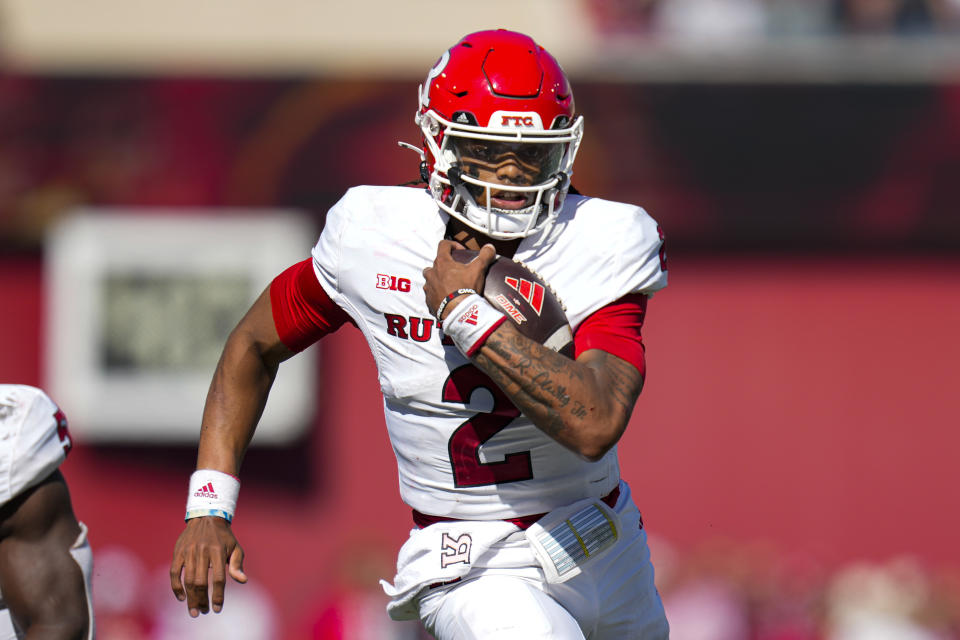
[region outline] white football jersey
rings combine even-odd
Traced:
[[[0,505],[4,504],[25,490],[41,482],[57,469],[64,460],[71,445],[64,416],[57,405],[40,389],[26,385],[0,384]]]
[[[329,211],[324,229],[313,251],[315,273],[328,296],[351,316],[365,336],[375,360],[384,397],[386,425],[397,460],[401,496],[408,505],[423,513],[461,519],[501,519],[543,513],[586,497],[602,497],[618,486],[619,471],[615,447],[597,462],[587,462],[540,431],[516,409],[500,389],[441,334],[425,303],[423,269],[431,265],[449,220],[425,190],[402,187],[354,187]],[[650,294],[666,286],[666,273],[661,268],[661,240],[656,222],[639,207],[570,194],[553,227],[523,240],[515,256],[548,281],[564,304],[573,330],[591,313],[631,292]]]

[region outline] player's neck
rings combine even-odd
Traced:
[[[497,254],[507,257],[513,257],[522,239],[506,240],[497,240],[489,237],[467,226],[455,218],[451,217],[447,229],[446,237],[457,241],[467,249],[477,251],[484,245],[489,243],[495,247]]]

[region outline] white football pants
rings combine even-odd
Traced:
[[[640,528],[640,515],[627,490],[616,506],[622,525],[622,534],[613,548],[582,567],[582,573],[562,583],[547,583],[523,532],[513,534],[496,546],[497,551],[482,565],[475,565],[472,571],[459,582],[426,590],[419,599],[420,617],[426,628],[440,640],[660,640],[668,638],[669,631],[662,603],[654,585],[654,574],[645,532]]]

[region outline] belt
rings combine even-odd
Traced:
[[[424,528],[430,525],[440,522],[463,521],[462,519],[424,514],[414,509],[412,511],[414,523],[420,528]],[[503,520],[514,524],[523,530],[528,528],[547,513],[541,513],[515,518],[505,518]],[[620,494],[619,485],[608,494],[600,499],[611,508],[615,508],[615,506]]]

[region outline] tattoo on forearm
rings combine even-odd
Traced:
[[[553,411],[549,411],[546,423],[540,427],[547,434],[555,437],[567,430],[567,426],[560,415]]]
[[[539,387],[542,391],[556,399],[561,407],[565,406],[569,403],[570,399],[566,392],[566,387],[555,382],[551,377],[549,373],[544,371],[534,376],[532,382]]]
[[[587,409],[583,404],[578,401],[574,401],[574,403],[571,409],[570,414],[578,418],[582,418],[586,417],[589,413]]]
[[[513,331],[495,333],[489,337],[482,352],[475,357],[475,361],[511,398],[519,409],[528,415],[542,431],[561,442],[575,442],[577,437],[571,430],[591,417],[597,409],[578,395],[584,391],[584,385],[597,385],[599,381],[592,378],[602,369],[603,392],[621,415],[629,416],[643,385],[642,377],[635,367],[617,357],[601,352],[593,356],[589,366],[572,366],[564,359]]]
[[[578,372],[569,368],[561,361],[556,361],[551,354],[545,356],[538,345],[522,338],[507,339],[494,335],[489,338],[486,344],[503,362],[497,364],[481,355],[477,362],[486,369],[493,380],[516,399],[518,404],[541,405],[545,404],[549,407],[547,419],[553,433],[565,428],[563,420],[557,410],[568,406],[572,402],[567,390],[574,381],[581,378]],[[587,410],[579,403],[579,407],[571,408],[570,415],[581,418],[587,415]]]
[[[639,377],[638,372],[630,365],[616,358],[605,357],[605,364],[610,373],[612,398],[627,411],[631,411],[638,397],[643,385],[643,379]]]

